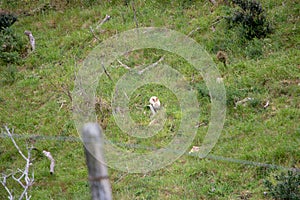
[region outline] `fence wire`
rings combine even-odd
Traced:
[[[262,167],[271,169],[282,170],[292,171],[296,172],[300,172],[300,168],[291,167],[287,167],[274,164],[270,164],[266,163],[252,161],[233,158],[216,155],[210,154],[205,157],[205,159],[208,159],[216,161],[232,163],[251,166],[254,167]],[[82,142],[81,138],[73,136],[51,136],[31,135],[13,134],[11,135],[15,138],[21,139],[25,139],[34,138],[35,140],[54,141],[59,141],[76,142],[80,143]],[[110,141],[109,142],[117,146],[129,148],[131,148],[143,150],[157,150],[157,148],[149,146],[142,145],[136,144],[126,144],[118,142]],[[196,153],[188,153],[188,152],[184,154],[184,155],[192,157],[198,157]],[[0,133],[0,138],[8,138],[8,135],[4,133]],[[175,150],[169,150],[175,152]]]

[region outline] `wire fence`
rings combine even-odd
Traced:
[[[279,165],[259,162],[246,160],[227,157],[222,156],[218,155],[209,154],[204,158],[207,159],[223,162],[233,163],[237,164],[250,166],[255,167],[262,167],[271,169],[284,170],[291,171],[300,172],[300,168],[291,167],[287,167]],[[48,136],[34,135],[12,134],[14,138],[21,139],[25,139],[34,138],[35,140],[50,141],[59,141],[72,142],[76,142],[81,143],[82,141],[80,137],[70,136]],[[153,150],[151,151],[159,150],[155,147],[148,146],[136,144],[126,144],[118,142],[110,141],[109,142],[117,146],[129,148],[131,148],[143,150]],[[197,154],[188,152],[184,154],[185,156],[194,157],[198,157]],[[8,138],[8,135],[1,133],[0,138]],[[170,149],[169,151],[176,151]]]

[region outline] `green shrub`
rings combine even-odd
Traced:
[[[287,174],[283,173],[274,176],[275,181],[271,182],[270,180],[265,180],[265,185],[268,190],[268,194],[274,198],[274,199],[287,200],[299,200],[300,198],[300,173],[298,172],[288,171],[288,173]]]
[[[249,41],[245,49],[246,56],[251,59],[258,59],[262,57],[263,55],[263,41],[262,41],[258,39],[254,38],[253,40]]]
[[[6,28],[1,30],[0,31],[0,81],[0,85],[7,84],[12,84],[16,79],[17,71],[16,64],[20,63],[22,55],[23,53],[24,55],[25,48],[25,44],[22,39],[22,37],[17,34],[9,27]]]
[[[17,20],[17,17],[15,15],[7,13],[0,13],[0,31],[5,29],[9,27],[14,24]]]
[[[262,38],[266,37],[270,32],[271,34],[271,27],[270,22],[266,19],[266,14],[260,3],[254,0],[231,0],[232,4],[235,8],[233,12],[231,12],[231,16],[226,17],[226,19],[230,29],[231,28],[237,27],[245,38],[250,40],[256,37],[257,38]]]
[[[14,83],[17,77],[17,69],[15,65],[8,65],[8,66],[0,68],[0,86],[3,85],[10,84]]]
[[[6,28],[0,31],[0,63],[4,64],[15,63],[16,63],[20,61],[21,55],[24,51],[25,47],[24,43],[21,37],[16,34],[11,28]]]

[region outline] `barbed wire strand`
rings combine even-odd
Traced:
[[[257,167],[263,167],[272,169],[283,170],[291,171],[300,172],[300,168],[290,167],[286,167],[278,165],[252,161],[233,158],[226,157],[222,156],[209,154],[204,158],[207,159],[213,160],[217,161],[226,162]],[[82,141],[80,137],[70,136],[51,136],[31,135],[13,134],[11,135],[15,138],[22,139],[34,138],[36,140],[57,141],[79,142],[83,142]],[[110,141],[108,141],[112,144],[123,147],[147,150],[158,150],[158,149],[154,147],[136,144],[126,144],[118,142]],[[198,157],[197,153],[185,153],[186,156],[197,157]],[[8,138],[8,134],[0,133],[0,138]],[[175,153],[177,151],[169,149],[171,150],[168,151]]]

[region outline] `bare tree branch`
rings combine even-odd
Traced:
[[[100,27],[101,29],[101,27],[105,22],[109,21],[111,17],[110,16],[106,14],[105,18],[97,25],[95,29],[98,30]],[[93,26],[90,26],[90,30],[96,40],[101,41],[97,36],[93,28],[91,27]]]
[[[102,62],[102,66],[105,73],[112,82],[112,79],[108,72],[107,71],[103,63]]]
[[[146,70],[150,70],[152,68],[156,66],[161,62],[164,60],[164,56],[162,56],[158,61],[141,70],[137,73],[140,75],[143,74]]]
[[[96,26],[96,30],[100,28],[105,22],[109,21],[111,17],[110,16],[106,14],[105,18]]]
[[[23,153],[20,149],[18,145],[16,143],[12,135],[12,134],[8,128],[8,127],[5,126],[5,129],[7,134],[12,141],[14,145],[22,157],[26,160],[27,160],[27,159]]]
[[[6,179],[10,177],[12,174],[7,174],[9,175],[2,174],[2,178],[1,183],[7,192],[9,196],[8,195],[9,200],[13,200],[13,196],[11,192],[7,186],[6,183]]]
[[[14,197],[11,190],[6,186],[6,179],[11,176],[23,189],[23,191],[19,198],[19,200],[21,200],[25,197],[26,200],[28,200],[32,197],[28,195],[28,190],[30,186],[34,183],[34,172],[32,172],[31,178],[29,175],[30,166],[32,165],[31,160],[31,151],[34,149],[32,145],[27,151],[27,158],[24,154],[19,147],[15,141],[13,137],[13,131],[11,132],[8,127],[5,126],[5,130],[8,136],[11,140],[18,151],[19,153],[26,162],[25,166],[23,170],[19,169],[15,172],[8,175],[4,175],[3,173],[1,183],[2,184],[9,195],[9,199],[14,199]],[[18,178],[16,177],[19,173],[21,174]]]
[[[99,41],[101,41],[97,36],[94,31],[92,27],[90,27],[90,30],[96,40],[97,39]]]
[[[187,36],[189,37],[190,36],[195,32],[199,31],[200,29],[200,27],[197,27],[197,28],[191,31]]]
[[[120,65],[126,69],[130,70],[131,68],[126,65],[119,60],[117,60]]]

